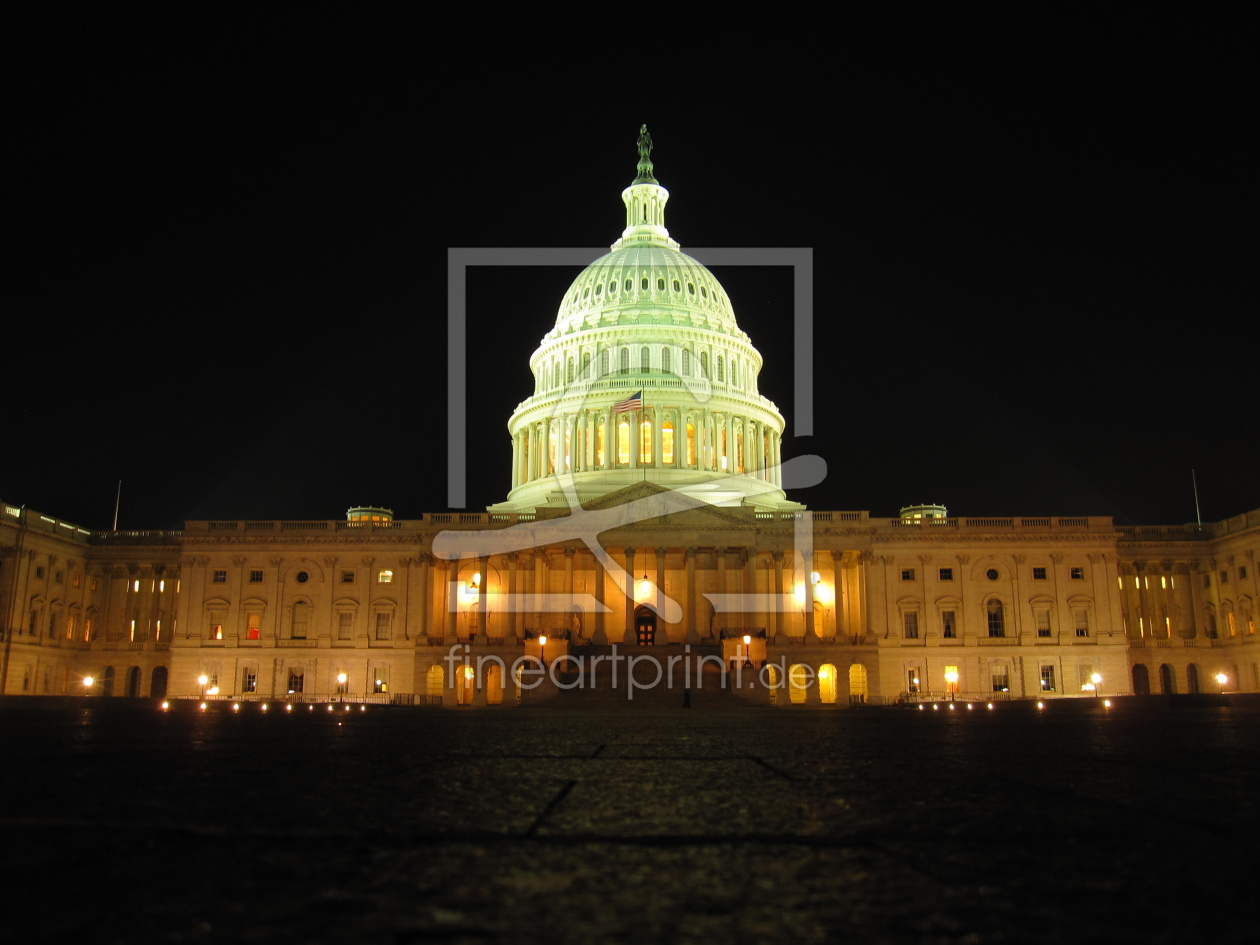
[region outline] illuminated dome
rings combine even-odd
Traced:
[[[650,140],[645,127],[640,133],[638,176],[622,193],[627,225],[609,253],[590,264],[573,282],[561,301],[556,321],[529,360],[535,380],[535,393],[519,405],[508,423],[513,439],[513,486],[507,502],[491,508],[495,511],[518,511],[542,506],[565,507],[645,481],[694,493],[710,504],[800,508],[782,492],[778,468],[783,419],[774,404],[757,392],[762,358],[737,324],[731,302],[717,279],[698,261],[682,252],[663,224],[669,193],[654,179]]]

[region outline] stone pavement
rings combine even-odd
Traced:
[[[0,699],[0,742],[6,777],[0,907],[7,941],[448,943],[777,942],[1240,942],[1253,940],[1260,706],[1123,698],[1109,711],[1083,700],[1056,702],[1040,713],[1030,703],[959,709],[522,710],[368,708],[366,712],[217,706],[203,713],[186,702],[163,714],[150,700]]]

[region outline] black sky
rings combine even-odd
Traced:
[[[1104,25],[935,44],[933,35],[847,43],[822,55],[732,45],[723,56],[659,70],[559,53],[510,59],[376,41],[392,24],[282,23],[152,23],[89,12],[47,37],[18,93],[29,119],[15,184],[21,245],[5,330],[7,401],[0,497],[94,528],[109,527],[117,479],[124,480],[120,528],[172,528],[192,518],[339,518],[350,504],[384,503],[403,517],[444,510],[446,247],[607,247],[624,226],[619,193],[633,177],[638,124],[649,123],[658,178],[672,193],[666,223],[684,247],[812,247],[815,261],[815,435],[793,436],[789,271],[715,269],[766,364],[760,387],[788,417],[787,454],[820,453],[831,469],[823,485],[792,496],[816,509],[865,509],[885,517],[907,502],[943,501],[955,515],[1113,514],[1121,524],[1192,521],[1191,467],[1197,469],[1204,517],[1213,520],[1260,506],[1254,372],[1256,345],[1254,71],[1228,24]],[[479,270],[470,281],[470,510],[504,499],[509,485],[508,415],[533,388],[527,363],[576,270]]]

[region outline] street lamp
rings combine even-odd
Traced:
[[[1218,684],[1220,692],[1223,693],[1225,684],[1228,682],[1228,677],[1225,673],[1221,672],[1214,677]]]
[[[540,663],[543,668],[545,668],[545,647],[547,642],[547,638],[544,634],[539,636],[540,650]]]
[[[944,676],[950,693],[950,701],[954,700],[959,675],[956,670],[951,669],[945,672]]]
[[[752,638],[750,634],[745,634],[742,638],[745,650],[745,664],[750,670],[753,668],[753,664],[751,660],[751,642]]]
[[[344,697],[346,692],[346,688],[348,677],[345,672],[342,672],[337,675],[338,690],[340,697],[340,701],[344,703]]]
[[[201,690],[200,694],[202,699],[204,699],[206,692],[206,687],[209,681],[208,676],[203,674],[198,677],[198,681]]]
[[[1083,688],[1094,693],[1095,697],[1099,697],[1100,686],[1103,677],[1097,672],[1091,674],[1088,681]]]
[[[90,695],[90,691],[95,681],[93,677],[89,675],[84,677],[82,681],[84,688],[84,695]]]

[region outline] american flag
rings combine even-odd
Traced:
[[[614,413],[617,413],[641,409],[642,405],[642,389],[630,397],[615,403],[612,409]]]

